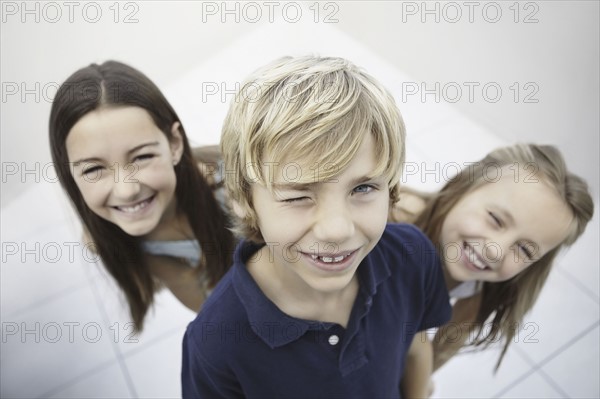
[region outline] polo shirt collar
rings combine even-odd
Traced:
[[[284,313],[269,299],[264,294],[246,268],[246,261],[266,244],[258,244],[245,240],[238,244],[234,255],[233,276],[233,286],[242,304],[246,311],[250,327],[269,347],[274,348],[282,346],[297,340],[309,330],[326,330],[335,324],[317,321],[312,321],[295,318]],[[370,309],[372,298],[376,293],[378,285],[391,276],[390,268],[384,260],[375,259],[372,255],[373,250],[362,262],[357,271],[358,275],[361,295],[357,295],[357,299],[366,297],[365,306]]]

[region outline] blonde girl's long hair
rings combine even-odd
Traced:
[[[498,368],[513,338],[525,315],[534,305],[549,274],[554,260],[561,249],[574,243],[581,235],[593,215],[594,208],[592,199],[585,181],[567,170],[563,157],[557,148],[549,145],[519,144],[493,150],[485,158],[471,166],[468,173],[460,173],[452,179],[437,193],[428,198],[424,210],[420,213],[415,222],[439,248],[441,228],[447,214],[463,196],[489,182],[485,178],[488,168],[500,168],[513,165],[530,172],[531,176],[525,175],[520,178],[537,178],[552,186],[570,209],[573,215],[573,225],[570,233],[563,242],[521,273],[506,281],[494,283],[484,282],[481,294],[481,302],[475,321],[475,335],[468,345],[485,348],[503,338],[503,347],[496,366]]]

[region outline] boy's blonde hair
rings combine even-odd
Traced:
[[[238,222],[238,231],[242,236],[255,241],[262,241],[251,198],[251,183],[259,183],[271,189],[274,178],[267,173],[268,167],[293,161],[304,170],[311,170],[311,174],[299,175],[294,166],[293,182],[301,184],[327,181],[340,173],[354,157],[367,132],[373,135],[378,164],[372,176],[385,176],[389,184],[390,200],[397,201],[404,156],[405,127],[392,95],[369,75],[343,58],[306,56],[297,58],[283,57],[258,70],[247,79],[234,99],[224,122],[221,144],[225,167],[225,184],[230,197],[243,216]]]

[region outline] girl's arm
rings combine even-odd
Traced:
[[[428,398],[432,393],[430,388],[431,384],[431,375],[433,371],[433,347],[424,331],[416,334],[409,349],[406,360],[405,369],[401,384],[402,393],[404,398]]]
[[[161,284],[168,288],[179,301],[192,311],[198,312],[200,308],[206,299],[208,289],[204,283],[206,279],[199,275],[197,270],[187,265],[184,261],[180,261],[175,258],[166,256],[147,256],[146,260],[151,272],[152,276],[159,280]]]
[[[452,317],[449,323],[441,327],[436,334],[432,344],[434,353],[433,359],[433,371],[435,371],[445,364],[449,360],[463,347],[473,333],[477,330],[475,322],[481,301],[481,292],[471,297],[460,299],[456,302],[453,308]]]

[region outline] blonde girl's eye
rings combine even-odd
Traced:
[[[498,227],[502,227],[503,225],[502,221],[494,212],[488,211],[488,213],[492,220]]]
[[[523,244],[519,244],[519,250],[525,255],[528,260],[532,261],[534,257],[536,251],[536,247],[534,244],[530,243],[521,243]]]

